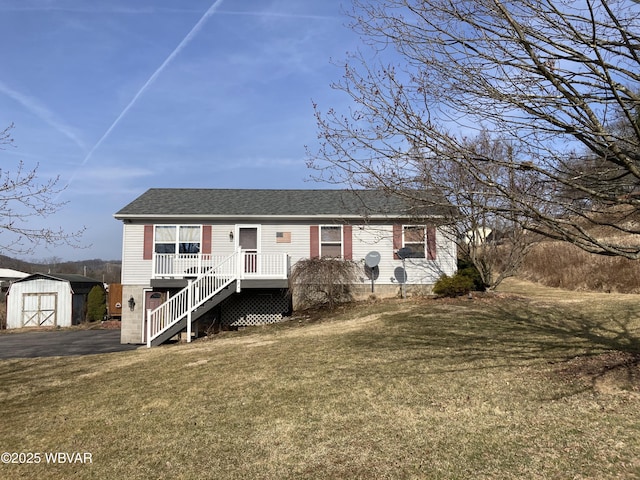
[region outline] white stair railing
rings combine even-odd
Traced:
[[[194,280],[190,280],[186,287],[155,309],[147,311],[147,346],[151,347],[152,341],[174,325],[186,318],[188,331],[190,329],[192,312],[236,280],[239,282],[242,252],[237,251]]]

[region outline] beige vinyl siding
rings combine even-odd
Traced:
[[[261,230],[262,235],[261,242],[261,253],[281,253],[289,255],[291,263],[292,264],[303,258],[309,258],[310,252],[310,224],[281,224],[272,223],[268,224],[263,224]],[[290,235],[291,243],[277,243],[277,232],[287,233]]]
[[[235,224],[212,224],[212,240],[211,255],[230,255],[234,252],[235,246],[235,239],[236,231]],[[234,238],[232,241],[230,238],[230,232],[233,232]]]
[[[260,234],[260,253],[281,253],[289,255],[290,265],[310,256],[310,226],[324,224],[328,222],[300,222],[280,223],[264,222],[228,223],[212,224],[212,255],[232,255],[237,243],[237,226],[259,226]],[[369,282],[364,273],[364,259],[369,252],[376,251],[380,253],[379,277],[376,282],[382,284],[397,284],[396,269],[402,266],[402,261],[393,258],[393,225],[370,223],[354,224],[352,230],[353,259],[361,271],[359,277],[364,284]],[[435,261],[419,258],[405,260],[409,283],[432,284],[445,272],[448,276],[456,272],[456,246],[444,233],[442,229],[438,227],[436,238],[437,256]],[[122,284],[127,285],[149,285],[152,268],[152,260],[143,260],[144,224],[123,224],[123,251]],[[287,243],[277,241],[277,232],[286,233],[291,240]],[[233,231],[234,239],[230,239],[229,233]]]
[[[375,283],[386,284],[399,284],[396,275],[396,269],[402,266],[402,260],[394,259],[393,250],[393,225],[383,225],[367,224],[353,227],[353,260],[362,265],[362,277],[368,282],[364,274],[364,259],[369,252],[374,251],[380,252],[379,276]],[[456,270],[456,245],[444,235],[442,230],[438,227],[436,235],[436,260],[429,260],[425,258],[414,258],[405,260],[405,265],[407,276],[407,284],[432,284],[444,273],[451,276]]]
[[[376,284],[390,284],[393,270],[395,268],[393,257],[392,226],[386,225],[364,224],[366,225],[353,225],[353,261],[358,264],[359,273],[358,278],[360,278],[362,283],[368,283],[371,281],[365,276],[364,265],[364,260],[367,254],[373,251],[380,253],[379,276],[376,280]]]
[[[127,285],[136,284],[149,285],[152,269],[152,260],[143,260],[144,225],[140,224],[129,224],[125,223],[123,226],[123,246],[122,269],[122,284]]]
[[[456,249],[455,244],[448,239],[444,234],[442,228],[436,229],[436,260],[431,260],[420,258],[409,258],[405,260],[405,264],[407,275],[407,284],[434,284],[443,274],[452,275],[456,270]],[[396,263],[401,267],[402,261],[396,259]]]
[[[438,255],[437,259],[444,273],[450,276],[456,273],[457,269],[457,246],[454,240],[455,234],[443,227],[439,227],[437,231],[436,243]]]

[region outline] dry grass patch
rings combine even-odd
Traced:
[[[2,451],[92,451],[92,465],[0,465],[5,478],[79,478],[361,479],[382,478],[478,479],[635,478],[640,476],[640,425],[636,375],[618,380],[590,362],[607,358],[627,361],[640,352],[640,305],[633,296],[587,295],[564,303],[557,291],[508,282],[513,291],[473,299],[389,301],[344,308],[329,319],[305,317],[271,328],[253,328],[210,341],[98,356],[0,361],[0,394]]]
[[[590,387],[599,392],[609,394],[627,394],[637,397],[640,393],[640,354],[627,352],[611,352],[591,357],[587,356],[576,357],[559,367],[556,373],[570,382],[582,382],[586,387]]]
[[[535,246],[527,255],[520,270],[520,275],[532,281],[538,282],[547,286],[573,290],[626,293],[640,293],[640,262],[619,257],[613,257],[591,254],[567,242],[560,242],[546,241]]]

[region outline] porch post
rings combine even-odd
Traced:
[[[191,342],[192,317],[193,307],[193,280],[189,278],[187,287],[188,289],[188,298],[187,303],[188,301],[187,318],[187,343]]]
[[[146,338],[147,348],[151,348],[151,309],[147,309],[146,313],[145,313],[144,317],[146,317]]]
[[[282,257],[282,270],[281,275],[282,273],[282,278],[287,279],[288,277],[288,254],[285,252],[283,252]]]
[[[239,293],[241,289],[240,285],[244,270],[245,260],[245,253],[239,246],[236,252],[237,259],[236,268],[236,293]]]

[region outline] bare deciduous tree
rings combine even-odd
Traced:
[[[514,212],[512,197],[521,197],[530,187],[527,177],[516,175],[514,171],[492,163],[485,165],[485,170],[494,178],[500,178],[508,189],[509,196],[497,195],[491,187],[470,173],[457,162],[452,162],[444,155],[436,157],[423,157],[419,163],[425,168],[422,176],[425,187],[434,188],[441,192],[443,197],[455,207],[447,217],[449,228],[443,231],[454,232],[459,256],[471,262],[477,268],[485,288],[495,288],[505,279],[516,273],[529,249],[539,240],[539,236],[529,234],[522,226]],[[512,162],[517,154],[511,145],[493,138],[485,130],[476,137],[463,140],[466,150],[475,152],[477,158],[489,157],[504,162]]]
[[[376,50],[380,59],[376,64],[362,52],[350,56],[344,66],[344,78],[333,86],[349,95],[353,104],[348,112],[316,110],[321,148],[310,154],[310,165],[327,181],[398,191],[428,185],[440,189],[442,182],[433,180],[433,171],[454,172],[473,185],[474,199],[442,191],[456,207],[473,206],[525,231],[572,243],[589,252],[640,259],[640,222],[635,213],[640,205],[640,121],[640,4],[630,0],[520,0],[383,0],[379,2],[356,2],[352,15],[354,29]],[[477,149],[477,143],[469,140],[486,129],[514,154],[497,156],[491,149]]]
[[[357,272],[355,263],[351,261],[328,257],[319,258],[315,257],[298,261],[293,267],[289,280],[289,291],[294,299],[294,304],[300,307],[310,307],[325,306],[331,310],[335,308],[336,304],[353,300],[351,289],[357,278]]]
[[[79,241],[84,229],[74,232],[67,232],[60,228],[34,228],[29,226],[29,222],[36,217],[45,218],[59,211],[66,203],[57,201],[57,196],[65,188],[59,187],[59,177],[41,181],[38,176],[38,166],[31,169],[26,168],[23,162],[19,162],[13,171],[6,168],[0,168],[0,235],[4,235],[1,245],[4,253],[25,255],[31,253],[39,244],[56,245],[64,244],[79,247]],[[11,134],[13,123],[0,132],[0,148],[12,145],[13,141]]]

